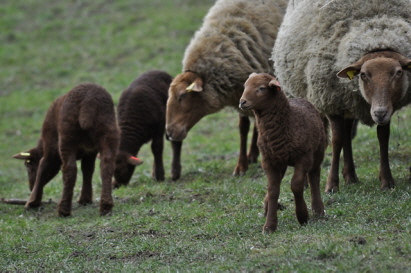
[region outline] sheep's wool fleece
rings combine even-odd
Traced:
[[[387,49],[396,51],[409,58],[411,57],[411,0],[406,0],[290,0],[283,23],[279,31],[272,55],[275,73],[280,82],[286,90],[294,96],[307,98],[323,113],[330,115],[348,115],[359,119],[364,123],[370,125],[374,124],[370,114],[370,106],[361,96],[358,85],[358,77],[351,81],[344,79],[339,79],[336,75],[340,70],[360,59],[363,55],[372,51]],[[395,111],[411,102],[411,84],[406,96],[394,106]],[[407,74],[411,82],[410,73]]]
[[[195,34],[186,49],[183,61],[183,71],[194,71],[206,79],[204,88],[211,96],[225,101],[224,104],[238,107],[238,100],[243,91],[243,85],[251,72],[262,72],[273,73],[273,68],[270,58],[275,39],[287,6],[287,0],[217,0],[204,18],[202,26]]]

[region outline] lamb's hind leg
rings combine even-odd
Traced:
[[[318,166],[313,168],[308,174],[311,192],[311,204],[313,212],[315,216],[322,216],[325,214],[324,209],[324,205],[321,198],[320,185],[320,184],[321,165]]]
[[[59,204],[58,208],[58,212],[60,216],[66,217],[71,215],[73,192],[76,180],[77,174],[76,156],[77,150],[73,144],[67,145],[66,146],[67,142],[62,141],[63,144],[60,147],[60,153],[62,161],[63,185],[63,190],[62,197]]]
[[[381,183],[381,189],[384,190],[396,187],[395,186],[395,182],[392,176],[389,164],[389,157],[388,150],[390,134],[390,123],[384,126],[378,125],[377,128],[377,134],[379,142],[380,150],[380,172],[379,176]]]
[[[93,154],[88,154],[83,157],[81,161],[81,167],[83,176],[83,180],[81,194],[78,203],[82,205],[91,204],[93,201],[92,179],[95,167],[96,153],[91,153]]]
[[[233,175],[244,175],[246,172],[248,168],[247,147],[247,138],[249,130],[250,125],[250,121],[248,117],[249,116],[244,116],[240,114],[239,128],[240,134],[240,151],[237,165],[234,170]]]
[[[173,141],[171,142],[173,154],[172,159],[172,167],[171,169],[172,181],[175,181],[179,179],[181,175],[181,157],[182,141]]]
[[[151,149],[154,157],[154,162],[152,172],[152,176],[155,180],[160,181],[164,181],[165,177],[164,167],[163,162],[163,158],[164,136],[164,131],[160,133],[158,133],[153,137],[151,145]]]
[[[305,181],[307,173],[305,167],[300,164],[295,166],[293,176],[291,180],[291,189],[294,195],[295,203],[296,215],[298,220],[301,225],[306,224],[308,221],[309,216],[307,206],[304,200],[304,193]]]

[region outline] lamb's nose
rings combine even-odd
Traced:
[[[242,108],[243,105],[246,104],[246,100],[241,99],[239,103],[239,108]]]

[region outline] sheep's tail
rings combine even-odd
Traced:
[[[332,142],[330,141],[329,128],[330,127],[329,124],[330,124],[328,119],[325,115],[321,115],[321,118],[323,122],[324,128],[326,139],[326,146],[324,147],[328,147],[328,145]]]

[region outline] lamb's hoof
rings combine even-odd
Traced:
[[[245,175],[246,171],[243,171],[238,168],[236,168],[233,173],[232,175],[235,176],[241,176]]]
[[[58,213],[60,217],[67,217],[71,216],[71,211],[68,211],[59,209]]]
[[[28,201],[25,205],[24,209],[27,210],[33,210],[38,209],[41,205],[41,201],[39,202],[30,202]]]
[[[271,227],[264,225],[262,233],[265,234],[270,234],[275,232],[276,231],[276,227]]]
[[[396,188],[395,187],[395,184],[393,180],[392,182],[388,183],[381,184],[380,188],[382,191],[386,191],[392,189]]]
[[[108,203],[106,204],[101,204],[100,207],[100,216],[105,216],[111,214],[113,206],[114,206],[113,203]]]

